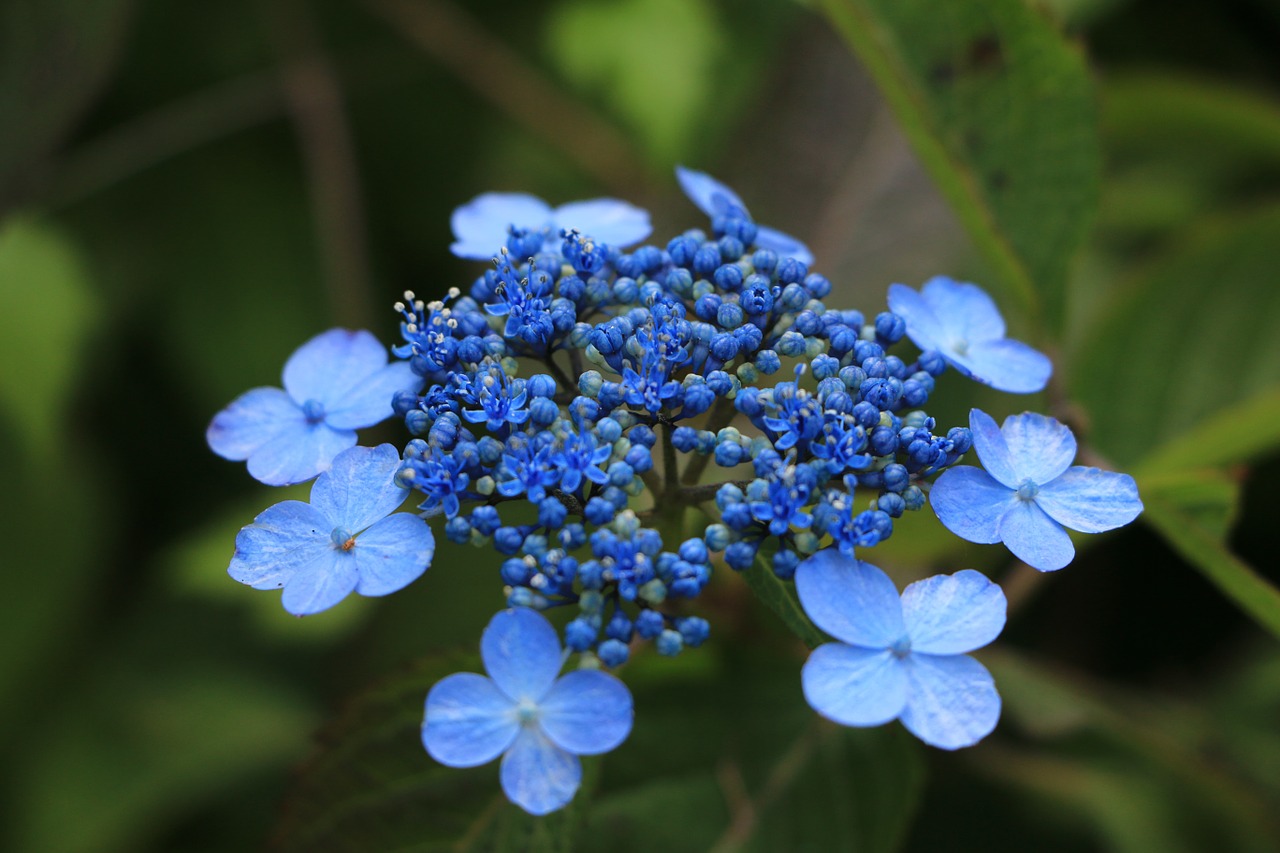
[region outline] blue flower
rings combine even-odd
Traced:
[[[677,166],[676,171],[677,178],[687,197],[709,217],[737,219],[753,222],[745,205],[733,190],[705,173]],[[758,248],[771,250],[782,256],[794,258],[807,266],[813,263],[813,255],[803,243],[787,234],[762,225],[756,225],[755,244]]]
[[[334,329],[313,338],[292,354],[283,371],[283,389],[262,387],[247,391],[214,417],[206,432],[208,444],[219,455],[234,461],[247,460],[249,474],[268,485],[287,485],[306,481],[328,468],[336,454],[357,444],[356,429],[372,426],[393,414],[392,399],[398,391],[416,392],[423,383],[406,362],[387,363],[387,351],[370,332]]]
[[[1043,389],[1052,372],[1052,365],[1047,356],[1021,342],[1005,338],[1005,322],[991,298],[976,285],[939,276],[928,280],[920,293],[901,284],[891,284],[888,294],[888,307],[905,321],[908,336],[924,351],[936,350],[962,374],[1002,391],[1017,393],[1033,393]]]
[[[425,572],[434,554],[434,539],[427,522],[411,514],[395,512],[409,492],[394,483],[401,457],[389,443],[375,448],[353,447],[335,456],[330,470],[320,475],[311,489],[310,503],[289,500],[268,508],[236,536],[236,549],[228,570],[232,578],[256,589],[283,589],[282,604],[288,612],[300,616],[313,614],[332,607],[353,591],[365,596],[382,596],[403,588]]]
[[[556,679],[564,660],[554,627],[536,611],[520,608],[497,613],[483,633],[480,651],[488,677],[473,673],[459,673],[446,677],[432,688],[426,699],[422,738],[426,751],[437,761],[450,767],[474,767],[503,756],[500,773],[503,792],[514,803],[531,814],[542,815],[563,807],[572,799],[582,780],[578,756],[604,753],[620,745],[630,733],[634,710],[630,693],[618,679],[602,671],[576,670]]]
[[[1003,542],[1015,556],[1042,572],[1060,569],[1074,558],[1074,548],[1064,527],[1087,533],[1103,532],[1129,523],[1144,509],[1134,480],[1129,475],[1070,465],[1076,454],[1076,440],[1068,428],[1054,419],[1033,413],[1010,416],[999,429],[992,418],[976,408],[970,412],[970,428],[979,458],[986,470],[964,465],[947,471],[934,483],[930,499],[937,516],[950,531],[969,541],[980,543]]]
[[[999,587],[974,570],[935,576],[909,585],[900,597],[893,583],[882,570],[827,549],[800,563],[794,577],[801,604],[814,624],[841,642],[827,643],[813,651],[801,672],[806,701],[822,715],[845,726],[877,726],[899,718],[910,732],[929,744],[948,750],[974,745],[995,728],[1002,704],[989,671],[967,654],[996,639],[1005,624],[1006,600]]]
[[[505,245],[511,229],[541,233],[543,249],[558,247],[561,230],[575,229],[601,243],[620,248],[636,243],[651,234],[648,212],[620,200],[605,198],[567,203],[553,209],[544,201],[531,195],[518,193],[485,193],[454,210],[450,221],[456,241],[450,249],[458,257],[482,260],[490,259],[498,247]]]

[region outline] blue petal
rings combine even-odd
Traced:
[[[1138,497],[1138,485],[1131,476],[1078,465],[1069,469],[1051,483],[1043,484],[1035,501],[1049,517],[1065,527],[1084,533],[1100,533],[1131,523],[1142,511],[1142,501]]]
[[[1011,454],[1000,428],[990,416],[975,407],[970,412],[970,428],[973,440],[973,445],[984,468],[997,481],[1010,489],[1016,490],[1021,483],[1016,463]]]
[[[309,563],[300,567],[285,583],[282,598],[282,603],[286,611],[299,616],[311,615],[333,607],[354,590],[358,580],[357,562],[350,554],[331,546],[328,550]]]
[[[942,350],[950,340],[944,326],[929,304],[919,292],[902,284],[891,284],[888,291],[887,303],[890,310],[902,318],[906,326],[908,336],[922,350]]]
[[[1006,327],[997,307],[989,295],[979,287],[971,283],[959,282],[944,276],[937,276],[926,282],[922,290],[922,296],[953,340],[971,343],[1004,338]]]
[[[390,443],[373,448],[352,447],[334,457],[331,468],[319,477],[311,489],[310,503],[331,522],[331,529],[339,527],[355,534],[398,509],[410,491],[397,485],[393,477],[401,464],[400,455]]]
[[[421,735],[424,746],[433,759],[449,767],[473,767],[492,761],[511,747],[520,731],[515,705],[490,679],[476,673],[456,673],[445,678],[432,687],[426,699],[424,720]]]
[[[976,570],[963,570],[952,575],[938,575],[910,584],[902,594],[903,613],[913,651],[937,655],[963,654],[985,646],[999,635],[1006,621],[1006,600],[1001,588]]]
[[[327,556],[331,548],[326,519],[307,503],[291,500],[272,506],[256,517],[254,523],[242,529],[236,537],[235,551],[227,572],[233,579],[257,589],[280,589],[300,568]]]
[[[946,353],[956,364],[965,368],[967,373],[974,379],[999,390],[1011,393],[1033,393],[1043,390],[1052,373],[1052,363],[1046,355],[1019,341],[1002,338],[997,340],[972,342],[964,354]]]
[[[598,242],[617,248],[623,248],[646,238],[652,231],[648,212],[627,202],[608,198],[601,198],[592,200],[567,203],[556,208],[551,214],[557,229],[575,229]]]
[[[971,466],[959,466],[947,470],[936,480],[929,494],[929,501],[939,519],[948,530],[967,541],[988,544],[1001,541],[999,522],[1018,499],[1015,491],[1000,483],[985,471]]]
[[[481,654],[487,671],[499,688],[514,701],[528,700],[538,703],[549,691],[563,663],[559,641],[555,630],[548,620],[536,611],[524,607],[500,612],[494,616],[482,635]]]
[[[338,429],[359,429],[376,424],[393,415],[392,399],[398,391],[419,392],[425,381],[411,369],[409,362],[398,360],[379,369],[359,382],[356,386],[343,393],[338,401],[326,413],[325,419],[328,424]]]
[[[525,727],[503,759],[500,772],[502,788],[509,800],[532,815],[543,815],[563,807],[572,799],[581,782],[581,764],[576,756],[556,746],[536,727]]]
[[[812,265],[814,258],[811,252],[805,244],[797,239],[785,233],[766,226],[757,225],[757,235],[755,241],[757,247],[772,250],[781,257],[791,257],[807,266]]]
[[[283,387],[300,406],[312,400],[321,403],[326,412],[343,408],[347,404],[346,396],[354,392],[387,363],[388,351],[371,332],[362,330],[354,331],[338,328],[320,334],[303,345],[290,356],[283,371]]]
[[[359,576],[356,592],[366,596],[379,596],[398,591],[421,576],[430,565],[434,552],[434,538],[427,521],[408,513],[396,513],[377,522],[357,536],[352,552],[356,559]]]
[[[357,438],[355,431],[334,429],[323,423],[308,424],[301,419],[298,424],[253,452],[248,459],[247,469],[252,476],[265,484],[279,486],[305,482],[328,468],[333,458],[341,452],[355,445]]]
[[[598,671],[576,670],[559,679],[539,704],[539,722],[547,736],[558,746],[572,753],[592,755],[609,751],[623,742],[630,733],[634,714],[631,694],[625,685],[614,676]]]
[[[1061,475],[1070,466],[1076,455],[1077,443],[1069,428],[1052,418],[1037,413],[1028,412],[1006,418],[1001,430],[1018,482],[1026,479],[1043,486]]]
[[[1098,533],[1128,524],[1142,512],[1143,508],[1134,479],[1126,474],[1104,471],[1096,468],[1075,466],[1041,488],[1035,501],[1049,517],[1068,528],[1086,533]]]
[[[676,175],[682,189],[688,198],[709,217],[727,214],[735,207],[745,212],[746,206],[733,190],[705,173],[677,166]]]
[[[977,661],[965,655],[936,656],[925,654],[911,654],[906,669],[910,687],[910,695],[901,718],[907,729],[928,744],[944,749],[953,750],[975,744],[992,731],[999,719],[1001,702],[990,673]]]
[[[243,394],[215,416],[207,429],[206,438],[211,449],[224,458],[236,461],[246,460],[256,450],[283,434],[295,431],[305,424],[305,417],[299,405],[282,389],[262,387],[253,389]]]
[[[803,609],[817,626],[835,638],[852,645],[882,650],[903,637],[905,630],[898,592],[892,581],[875,566],[843,556],[836,548],[827,548],[798,564],[795,576],[796,587]]]
[[[455,241],[450,250],[459,257],[481,260],[492,259],[506,243],[510,227],[538,230],[551,227],[551,208],[538,197],[520,193],[486,193],[455,209],[450,219]]]
[[[1001,533],[1002,541],[1014,555],[1032,567],[1041,571],[1053,571],[1065,567],[1074,557],[1074,548],[1068,535],[1062,526],[1049,517],[1034,501],[1019,501],[1001,520]]]
[[[872,650],[836,643],[830,643],[814,649],[802,670],[802,684],[806,701],[820,714],[840,724],[850,726],[873,726],[885,723],[899,716],[905,707],[908,693],[907,679],[902,662],[888,650]]]

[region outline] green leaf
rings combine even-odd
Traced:
[[[1144,496],[1143,520],[1157,530],[1181,556],[1193,565],[1226,596],[1263,627],[1280,640],[1280,591],[1255,572],[1249,565],[1229,552],[1218,536],[1175,505],[1160,497]]]
[[[1118,465],[1139,464],[1153,448],[1169,446],[1173,461],[1188,459],[1191,449],[1184,433],[1207,437],[1210,425],[1223,423],[1224,409],[1248,416],[1253,425],[1271,409],[1280,357],[1280,287],[1280,207],[1272,207],[1243,217],[1199,229],[1141,275],[1076,350],[1070,377],[1072,393],[1091,415],[1090,441]],[[1233,454],[1259,452],[1255,438],[1229,432],[1202,442],[1201,451],[1225,460]],[[1274,423],[1262,430],[1268,443],[1276,433]],[[1260,402],[1256,412],[1248,402],[1257,395]],[[1146,473],[1156,473],[1154,466],[1142,465]]]
[[[1166,471],[1202,467],[1222,466],[1250,461],[1280,447],[1280,388],[1271,387],[1244,401],[1224,407],[1197,426],[1173,438],[1144,457],[1136,469],[1134,476],[1153,475]]]
[[[1062,38],[1049,21],[1020,0],[955,0],[943,4],[926,0],[824,0],[823,7],[869,69],[892,106],[922,160],[1001,279],[1001,283],[1026,312],[1061,318],[1068,263],[1085,235],[1096,202],[1099,178],[1099,150],[1092,83],[1081,53]]]
[[[1144,500],[1155,498],[1166,501],[1194,518],[1208,533],[1219,541],[1223,541],[1233,528],[1240,509],[1242,484],[1238,477],[1227,471],[1210,468],[1175,471],[1164,475],[1137,478],[1140,493]]]
[[[432,684],[453,672],[481,669],[474,656],[443,656],[422,662],[412,671],[357,697],[321,735],[321,747],[302,770],[275,834],[277,848],[287,851],[411,850],[418,851],[567,851],[577,816],[574,805],[543,819],[533,818],[505,800],[498,785],[498,767],[494,764],[462,771],[433,762],[422,747],[420,731],[425,698]]]
[[[758,555],[755,563],[740,574],[758,598],[778,616],[788,628],[812,650],[827,641],[826,637],[813,625],[803,611],[793,589],[775,575],[766,560]]]
[[[0,229],[0,364],[8,366],[0,372],[0,407],[7,411],[22,429],[22,439],[27,448],[46,456],[60,444],[64,432],[59,422],[77,378],[82,356],[88,353],[88,337],[99,322],[99,309],[76,248],[60,231],[38,220],[11,218]]]

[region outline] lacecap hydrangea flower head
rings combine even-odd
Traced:
[[[210,447],[274,486],[317,478],[309,503],[288,500],[265,511],[238,536],[231,577],[257,589],[282,589],[285,609],[302,616],[335,606],[350,592],[383,596],[421,578],[435,553],[430,521],[449,541],[478,548],[477,569],[493,576],[496,614],[479,639],[485,674],[461,673],[442,680],[427,696],[421,740],[430,756],[449,766],[475,766],[501,757],[501,787],[511,801],[537,815],[569,803],[582,778],[578,757],[625,747],[633,716],[632,696],[613,671],[638,654],[676,655],[708,641],[712,627],[696,603],[715,570],[769,572],[794,588],[807,617],[836,640],[813,651],[797,690],[821,715],[847,726],[874,726],[897,720],[926,743],[949,750],[977,743],[996,726],[1001,704],[993,680],[971,653],[997,638],[1006,618],[1003,593],[984,575],[962,568],[908,585],[903,592],[864,556],[908,514],[931,504],[948,529],[973,542],[1005,542],[1015,555],[1039,569],[1060,569],[1075,553],[1065,529],[1097,533],[1131,521],[1142,508],[1131,477],[1072,465],[1076,444],[1067,427],[1041,415],[1015,415],[1001,428],[976,409],[968,426],[940,427],[924,409],[938,381],[956,373],[1008,392],[1040,391],[1052,370],[1044,354],[1008,338],[996,304],[975,285],[936,277],[919,291],[893,284],[887,310],[871,315],[840,306],[800,240],[757,223],[737,193],[705,173],[680,168],[676,179],[710,224],[651,245],[648,213],[622,201],[603,199],[552,206],[530,195],[489,192],[458,208],[453,218],[455,255],[493,261],[471,284],[428,299],[406,292],[393,362],[370,333],[332,330],[303,345],[286,365],[282,389],[251,390],[213,418]],[[403,446],[356,447],[356,431],[395,414],[411,436]],[[974,447],[985,470],[956,465]],[[696,509],[709,523],[685,530]]]

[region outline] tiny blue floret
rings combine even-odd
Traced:
[[[557,677],[564,660],[555,629],[540,613],[519,607],[495,614],[481,637],[481,655],[488,677],[473,673],[456,673],[435,684],[427,696],[421,735],[426,750],[437,761],[451,767],[476,767],[502,756],[501,783],[507,798],[530,814],[543,815],[566,806],[582,782],[579,755],[595,755],[614,749],[626,739],[633,725],[632,695],[619,679],[601,671],[579,670]]]

